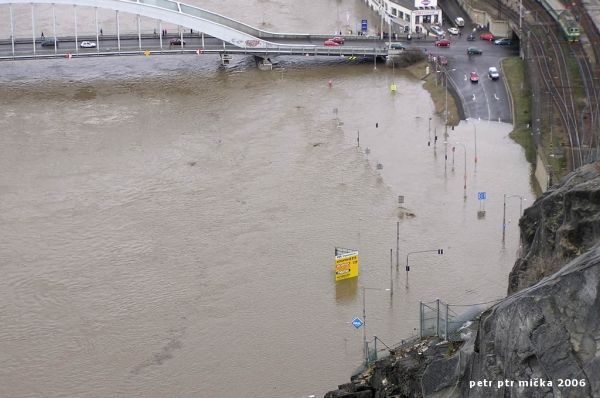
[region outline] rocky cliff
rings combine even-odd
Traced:
[[[510,296],[481,315],[478,327],[473,327],[472,333],[463,333],[464,340],[456,351],[447,344],[425,339],[411,348],[404,349],[373,365],[350,383],[326,394],[325,398],[448,397],[600,397],[600,243],[600,162],[581,168],[568,176],[557,186],[545,193],[525,213],[520,222],[522,234],[522,255],[517,261],[510,276]]]
[[[518,259],[509,277],[508,293],[510,294],[532,285],[547,276],[557,271],[568,262],[588,250],[600,240],[600,163],[587,165],[570,174],[558,185],[550,189],[531,206],[525,212],[519,223],[521,231],[522,257]]]

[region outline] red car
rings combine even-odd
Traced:
[[[480,35],[480,39],[482,40],[491,41],[495,40],[495,36],[493,34],[489,33],[484,33]]]
[[[446,39],[442,39],[435,42],[435,46],[440,47],[449,47],[450,45],[450,41]]]
[[[479,79],[479,78],[478,74],[474,71],[472,72],[470,72],[470,81],[473,83],[478,83]]]
[[[336,42],[331,39],[324,41],[324,46],[340,46],[340,44]]]
[[[334,37],[328,40],[333,41],[341,45],[345,43],[344,42],[345,40],[341,37]]]

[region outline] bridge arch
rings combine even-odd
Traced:
[[[311,36],[307,34],[294,34],[274,33],[261,30],[232,19],[210,11],[173,0],[82,0],[0,0],[0,4],[8,5],[17,4],[27,5],[38,4],[48,4],[75,5],[87,7],[107,9],[122,12],[138,15],[174,24],[201,32],[241,48],[263,48],[274,49],[282,47],[291,48],[294,44],[281,44],[276,42],[277,38],[283,38],[291,36],[298,39],[308,40]],[[297,45],[304,47],[308,45]]]

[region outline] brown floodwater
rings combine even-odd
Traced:
[[[522,194],[530,204],[529,168],[521,148],[508,139],[509,125],[477,120],[465,121],[449,134],[448,160],[444,162],[443,124],[422,84],[383,67],[326,59],[282,58],[273,72],[259,72],[250,58],[236,57],[230,68],[220,68],[216,57],[155,57],[8,62],[0,64],[0,306],[0,395],[8,397],[303,397],[322,394],[347,380],[362,358],[362,332],[348,323],[362,312],[361,287],[386,289],[390,284],[390,250],[396,247],[396,221],[400,221],[400,269],[393,268],[394,296],[385,291],[366,290],[367,334],[392,345],[413,334],[418,326],[418,302],[439,298],[452,304],[479,303],[503,297],[518,245],[518,199],[508,200],[506,248],[502,247],[502,195]],[[263,1],[226,3],[211,1],[204,6],[256,25],[264,23],[279,31],[334,31],[337,18],[353,25],[368,13],[362,4],[330,1],[321,3]],[[337,285],[333,280],[334,246],[359,249],[361,274],[357,281]],[[408,289],[403,264],[409,251],[444,248],[444,255],[412,255]],[[487,192],[485,219],[477,219],[479,191]],[[464,148],[454,142],[464,142],[467,153],[467,196],[464,200]],[[427,146],[429,131],[441,137],[436,146]],[[474,129],[477,133],[477,168],[474,164]],[[399,86],[397,95],[388,90],[392,80]]]

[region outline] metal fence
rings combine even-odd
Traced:
[[[420,337],[436,336],[447,341],[462,341],[462,326],[467,322],[476,322],[479,315],[486,307],[488,303],[484,303],[468,305],[451,305],[438,299],[432,302],[420,302]]]

